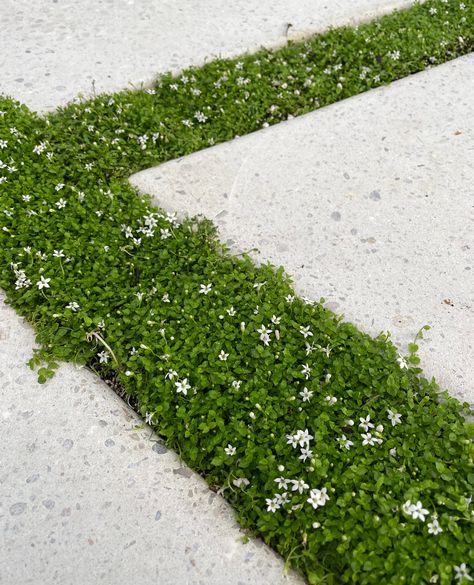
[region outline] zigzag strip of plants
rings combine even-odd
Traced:
[[[217,60],[176,77],[161,76],[153,89],[113,94],[74,104],[41,118],[11,99],[0,98],[0,284],[7,292],[9,302],[36,327],[39,345],[31,364],[39,366],[39,381],[46,382],[61,359],[86,365],[125,390],[149,424],[235,506],[241,525],[262,537],[313,583],[409,584],[467,582],[474,557],[471,494],[473,479],[472,427],[464,421],[467,408],[423,377],[414,342],[407,357],[400,356],[385,334],[373,339],[325,308],[323,303],[298,299],[284,270],[254,265],[247,256],[233,256],[219,241],[210,221],[190,219],[180,223],[173,214],[152,207],[147,197],[140,197],[125,179],[133,172],[309,111],[469,52],[474,47],[474,2],[431,1],[354,28],[332,30],[301,43],[232,60]]]

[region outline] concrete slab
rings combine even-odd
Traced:
[[[373,335],[388,329],[402,349],[425,323],[432,327],[421,347],[422,364],[428,377],[434,375],[442,385],[459,397],[474,403],[474,166],[474,54],[465,57],[285,123],[134,175],[130,181],[142,190],[154,195],[157,205],[191,214],[202,214],[217,221],[223,239],[243,250],[259,248],[257,258],[284,266],[295,279],[298,292],[312,299],[326,298],[328,306]]]
[[[283,577],[283,561],[259,541],[253,540],[244,545],[230,509],[223,499],[210,491],[202,479],[180,463],[176,455],[157,442],[157,438],[109,388],[90,372],[68,365],[61,365],[54,379],[43,385],[36,384],[36,375],[25,366],[34,345],[33,331],[0,299],[0,379],[1,389],[0,426],[0,529],[1,541],[0,584],[83,585],[87,583],[185,585],[303,584],[302,580],[293,574]]]
[[[263,46],[270,47],[279,46],[289,38],[298,38],[330,27],[370,18],[412,4],[412,0],[264,0],[255,1],[237,0],[228,3],[221,0],[161,0],[157,3],[144,0],[5,0],[0,1],[1,36],[0,41],[0,93],[11,95],[36,110],[49,110],[65,104],[80,93],[91,94],[93,82],[97,92],[121,90],[129,84],[149,84],[158,74],[169,70],[178,71],[190,65],[198,65],[215,56],[234,56]],[[292,25],[287,38],[288,23]]]

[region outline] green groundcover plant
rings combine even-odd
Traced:
[[[273,52],[265,50],[233,60],[217,60],[176,77],[160,76],[153,89],[123,92],[73,104],[42,118],[7,97],[0,98],[0,284],[7,292],[9,302],[36,327],[39,346],[32,360],[42,383],[52,376],[59,359],[85,364],[129,396],[138,411],[180,455],[235,507],[241,525],[264,539],[312,583],[401,584],[468,583],[474,566],[472,486],[474,482],[472,428],[464,419],[470,410],[421,375],[416,340],[403,358],[385,333],[373,339],[325,308],[323,299],[313,302],[296,297],[286,273],[269,265],[256,266],[246,255],[233,256],[219,240],[211,222],[193,217],[180,223],[174,214],[156,208],[126,182],[130,173],[318,108],[471,51],[474,46],[474,2],[432,1],[355,28],[340,28]]]

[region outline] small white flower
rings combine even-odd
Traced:
[[[260,339],[264,344],[264,345],[268,346],[270,341],[270,335],[272,331],[268,329],[263,325],[258,329],[257,328],[257,332],[260,333]]]
[[[338,399],[336,398],[338,397],[330,396],[326,396],[325,399],[330,405],[332,405],[336,403]]]
[[[428,510],[424,509],[421,502],[419,501],[415,504],[411,503],[408,499],[402,506],[403,512],[410,516],[414,519],[419,519],[425,522],[425,516],[429,514]]]
[[[286,296],[285,299],[289,304],[293,303],[293,302],[295,299],[294,295],[289,294],[289,295]]]
[[[395,448],[393,448],[389,450],[389,454],[393,457],[395,457],[397,454],[397,449]]]
[[[428,524],[428,533],[431,534],[436,535],[442,532],[443,532],[443,530],[439,524],[438,520],[436,516],[432,516],[432,522]]]
[[[197,111],[194,115],[195,119],[199,122],[201,123],[205,123],[207,120],[208,119],[206,115],[203,113],[199,111]]]
[[[362,427],[365,432],[367,432],[369,428],[374,428],[374,426],[370,421],[370,415],[368,415],[365,419],[362,417],[359,418],[360,422],[359,427]]]
[[[307,356],[309,355],[316,349],[314,345],[306,343],[305,350],[306,350],[306,354]]]
[[[236,451],[236,448],[229,443],[226,448],[224,448],[226,455],[231,456],[235,455]]]
[[[301,397],[303,402],[309,401],[312,397],[314,393],[305,387],[299,394]]]
[[[290,435],[286,435],[287,440],[287,444],[290,444],[293,448],[297,447],[298,443],[298,437],[297,435],[289,434]]]
[[[230,308],[226,310],[229,316],[235,316],[236,312],[233,306],[230,307]]]
[[[257,329],[257,332],[261,334],[262,335],[266,333],[271,333],[271,330],[266,328],[263,324],[261,327]]]
[[[74,312],[75,312],[80,308],[78,303],[74,301],[71,302],[64,308],[69,309]]]
[[[12,265],[16,278],[15,286],[16,290],[18,290],[22,288],[27,288],[32,285],[31,284],[31,280],[27,278],[26,274],[24,270],[19,270],[17,269],[17,265]]]
[[[326,502],[330,499],[327,493],[327,488],[323,488],[321,489],[312,489],[310,492],[310,496],[307,500],[313,507],[315,510],[319,507],[324,506]]]
[[[313,454],[313,453],[310,449],[306,448],[302,447],[304,448],[301,448],[301,455],[297,458],[304,462],[307,460],[305,459],[311,458]]]
[[[303,335],[304,339],[305,338],[312,336],[313,336],[313,334],[310,329],[310,326],[305,326],[307,327],[300,326],[299,332]]]
[[[319,347],[319,351],[321,351],[323,353],[329,358],[331,351],[331,347],[330,349],[329,345],[325,347]]]
[[[379,424],[378,426],[377,424],[376,431],[379,433],[383,433],[384,429],[383,425]]]
[[[247,486],[251,483],[250,482],[247,478],[244,477],[240,478],[234,479],[232,483],[237,487]]]
[[[65,255],[62,249],[60,250],[54,250],[53,253],[53,257],[56,257],[60,258],[65,257]]]
[[[408,369],[408,364],[406,360],[403,356],[399,354],[397,361],[401,369]]]
[[[463,578],[469,581],[473,580],[471,576],[469,574],[467,567],[465,563],[463,563],[459,566],[454,566],[455,573],[455,579],[460,581]]]
[[[373,446],[375,444],[376,440],[377,439],[370,434],[372,433],[368,433],[366,434],[362,433],[361,435],[363,439],[363,441],[362,443],[364,446],[367,445]]]
[[[345,449],[350,450],[351,446],[355,445],[354,444],[353,442],[348,439],[347,438],[345,435],[343,435],[338,439],[340,443]]]
[[[229,355],[229,354],[224,352],[222,349],[218,357],[220,361],[226,361]]]
[[[298,430],[295,435],[300,446],[302,447],[307,446],[309,447],[309,443],[313,438],[313,436],[309,434],[308,429],[303,430]]]
[[[97,356],[99,359],[99,363],[108,363],[109,359],[109,356],[107,352],[106,351],[102,351],[98,353]]]
[[[292,486],[292,491],[298,491],[300,495],[301,493],[302,495],[303,491],[309,488],[309,487],[308,483],[307,485],[304,480],[290,480],[293,485]]]
[[[46,146],[47,146],[45,142],[41,142],[38,146],[37,144],[33,149],[33,152],[36,154],[40,155],[46,148]]]
[[[268,346],[271,340],[269,334],[265,333],[260,336],[260,340],[262,341],[265,346]]]
[[[419,519],[423,521],[424,523],[425,519],[425,516],[429,514],[428,510],[424,509],[421,502],[417,500],[417,503],[411,506],[411,515],[413,519]]]
[[[40,276],[40,282],[39,280],[36,284],[39,289],[48,288],[50,288],[49,283],[51,280],[51,278],[45,278],[44,276]]]
[[[261,283],[254,283],[253,288],[259,290],[266,284],[266,281],[265,281]]]
[[[146,424],[151,425],[153,424],[154,413],[146,412],[145,417]]]
[[[162,296],[162,302],[166,303],[170,303],[170,300],[169,295],[170,294],[166,293]]]
[[[181,394],[187,395],[188,391],[191,387],[189,383],[187,378],[185,378],[181,381],[178,380],[175,384],[177,393],[183,393]]]
[[[278,316],[273,315],[271,319],[271,322],[275,325],[279,325],[281,320],[281,317],[276,317]]]
[[[165,379],[169,379],[171,380],[176,377],[178,376],[178,374],[175,370],[171,369],[165,374]]]
[[[278,489],[281,489],[286,490],[290,481],[290,480],[283,477],[279,477],[274,480],[278,485]]]
[[[403,416],[399,413],[396,413],[389,409],[387,411],[388,415],[388,419],[391,421],[392,425],[392,426],[396,426],[397,424],[401,424],[401,416]]]
[[[273,513],[280,508],[280,506],[276,500],[277,499],[267,499],[269,498],[266,499],[267,511],[268,511]]]
[[[206,284],[208,285],[202,284],[201,283],[199,293],[207,295],[212,289],[213,284]]]
[[[309,379],[311,371],[311,369],[309,365],[308,364],[304,364],[302,367],[301,373],[305,376],[306,379]]]
[[[277,493],[275,495],[275,499],[277,503],[281,506],[282,506],[287,503],[288,503],[289,499],[288,493],[287,492],[281,493],[283,494]]]

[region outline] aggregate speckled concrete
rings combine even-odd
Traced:
[[[198,65],[217,56],[232,56],[261,47],[276,47],[291,39],[296,39],[329,27],[366,19],[411,5],[413,0],[235,0],[229,2],[216,0],[0,0],[0,93],[9,94],[36,110],[49,110],[65,104],[80,93],[93,94],[93,83],[96,92],[113,91],[150,82],[160,73],[180,70],[189,65]]]
[[[0,298],[0,584],[5,585],[84,585],[88,584],[127,585],[137,582],[143,585],[302,585],[302,580],[292,573],[283,577],[283,561],[259,541],[253,540],[244,545],[229,506],[208,488],[204,481],[182,464],[114,393],[91,372],[68,365],[62,365],[54,378],[43,386],[36,383],[36,375],[25,366],[34,345],[34,333]]]
[[[155,202],[166,208],[213,218],[220,228],[221,237],[240,250],[260,249],[255,257],[284,267],[294,278],[298,293],[313,299],[325,298],[329,307],[372,334],[390,330],[402,350],[425,323],[433,327],[420,345],[423,369],[456,396],[474,403],[474,84],[474,54],[470,55],[304,116],[134,175],[130,181],[142,190],[155,196]]]

